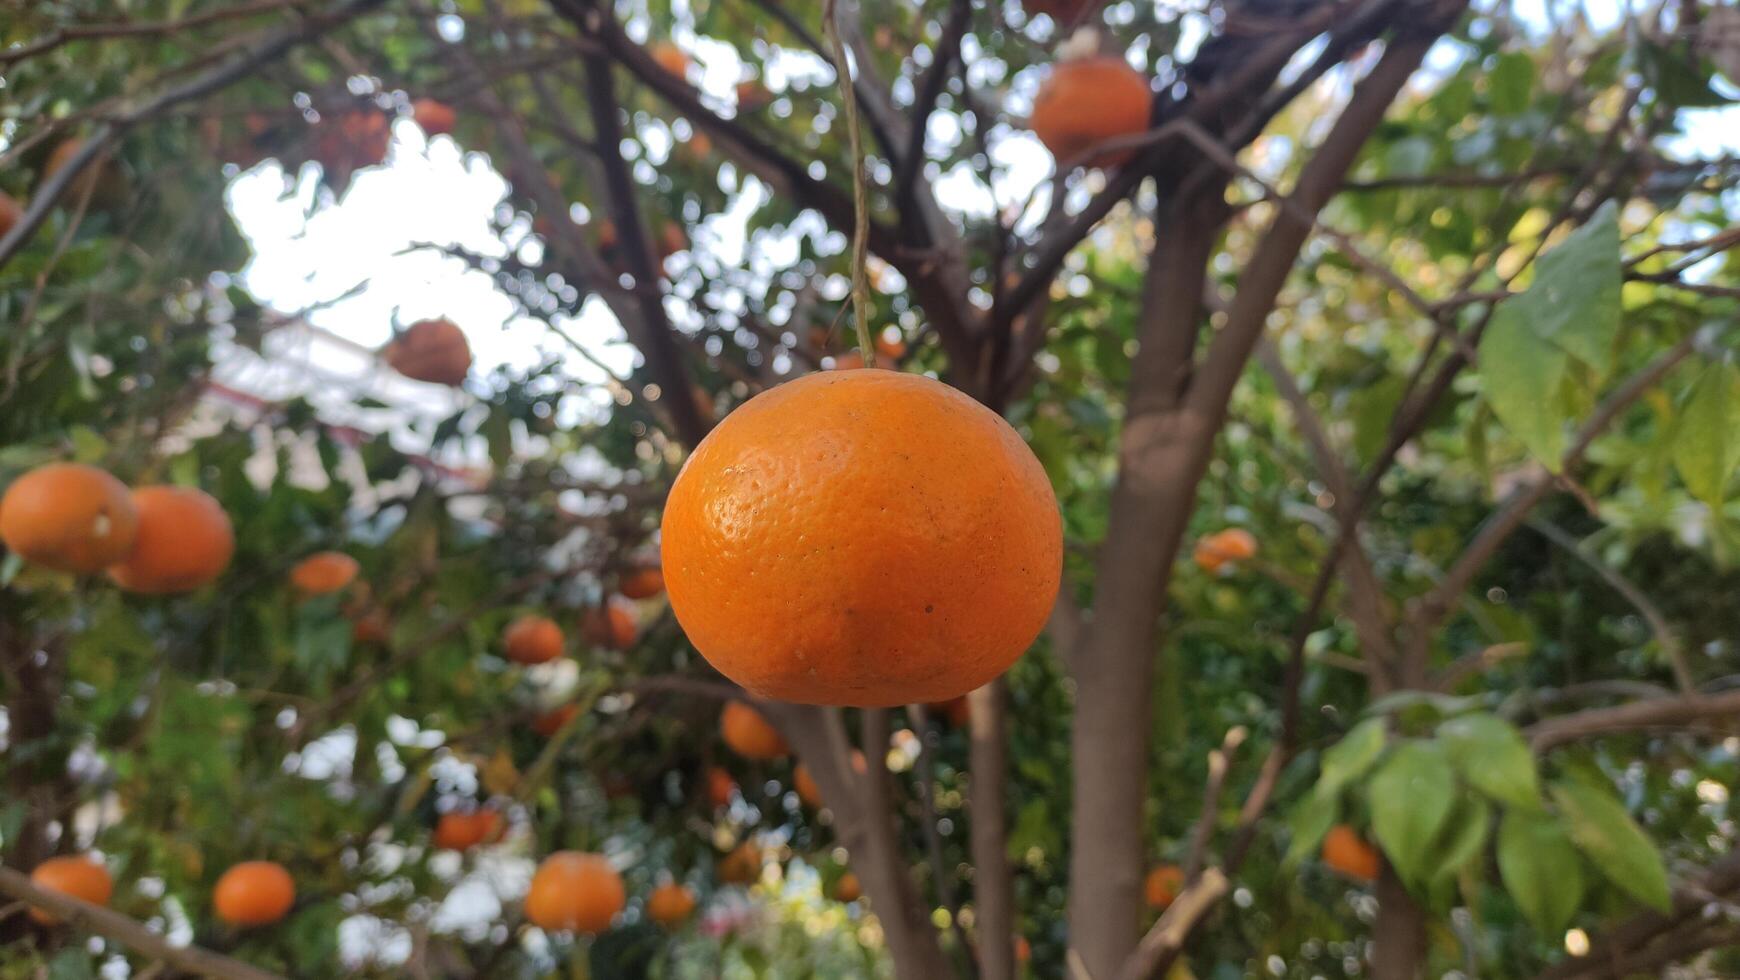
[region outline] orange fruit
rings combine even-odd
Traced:
[[[1032,953],[1030,943],[1026,937],[1016,937],[1015,942],[1015,956],[1018,963],[1027,963],[1031,958]]]
[[[1102,55],[1056,62],[1036,94],[1029,127],[1052,154],[1058,166],[1106,167],[1124,163],[1136,154],[1135,148],[1106,151],[1084,160],[1084,154],[1099,143],[1115,137],[1135,135],[1149,129],[1153,96],[1148,80],[1119,56]]]
[[[24,209],[17,200],[0,190],[0,238],[4,236],[23,219]]]
[[[499,838],[503,829],[502,816],[495,810],[485,808],[467,812],[447,812],[439,817],[433,835],[433,843],[438,848],[457,851],[464,851],[483,843],[492,842]]]
[[[1184,885],[1184,873],[1181,867],[1171,864],[1162,864],[1152,869],[1145,879],[1144,890],[1146,901],[1151,908],[1164,909],[1171,905]]]
[[[401,375],[414,380],[451,386],[461,385],[468,374],[472,360],[469,344],[462,330],[446,319],[420,321],[414,324],[386,345],[383,352],[389,366]]]
[[[1232,528],[1201,537],[1193,548],[1193,558],[1200,567],[1211,573],[1218,571],[1222,566],[1254,557],[1258,550],[1257,541],[1251,533],[1241,528]]]
[[[1380,857],[1377,851],[1348,825],[1335,825],[1325,835],[1321,848],[1321,858],[1328,867],[1350,878],[1370,882],[1378,877],[1380,870]]]
[[[711,805],[716,809],[729,805],[733,794],[737,792],[737,784],[727,771],[720,767],[714,766],[708,768],[704,774],[707,797]]]
[[[835,881],[832,892],[835,899],[843,903],[848,903],[856,901],[862,896],[862,889],[861,884],[855,873],[848,871]]]
[[[104,470],[77,463],[54,463],[35,468],[14,480],[0,500],[0,537],[6,547],[27,561],[61,571],[92,574],[124,559],[134,546],[139,524],[139,512],[125,485]]]
[[[762,865],[762,856],[759,849],[753,842],[746,841],[719,859],[716,868],[716,876],[722,884],[751,884],[760,877]]]
[[[30,876],[32,883],[41,889],[66,895],[99,906],[106,905],[112,895],[113,883],[109,873],[101,864],[83,855],[56,857],[45,860],[34,869]],[[42,909],[31,909],[30,916],[43,925],[51,925],[58,921],[56,917]]]
[[[578,705],[571,703],[539,715],[533,719],[530,725],[534,732],[547,738],[553,736],[564,727],[579,711]]]
[[[891,362],[897,361],[906,354],[906,343],[897,335],[892,336],[885,331],[877,334],[874,340],[874,345],[879,358]]]
[[[856,350],[834,355],[832,366],[828,369],[838,371],[857,370],[865,368],[866,362],[862,353]]]
[[[428,136],[433,136],[452,133],[456,122],[456,113],[453,108],[437,100],[426,98],[420,98],[412,102],[412,118],[419,128]]]
[[[652,45],[650,49],[651,57],[663,70],[679,79],[685,79],[692,60],[681,48],[669,41],[662,41]]]
[[[110,576],[125,590],[144,594],[159,595],[192,591],[216,579],[230,563],[235,545],[233,529],[229,517],[214,498],[197,489],[172,486],[151,486],[135,490],[131,497],[139,516],[137,536],[128,557],[110,569]]]
[[[506,658],[519,664],[537,664],[554,660],[563,655],[565,639],[562,629],[553,621],[545,616],[527,615],[515,619],[502,633],[502,644]]]
[[[352,558],[340,552],[330,551],[313,555],[299,562],[290,572],[290,581],[296,591],[306,596],[318,596],[337,592],[348,586],[357,576],[361,566]]]
[[[294,904],[295,886],[292,877],[282,865],[268,861],[249,861],[232,866],[218,879],[213,896],[214,910],[219,919],[233,926],[247,927],[267,925],[281,921]]]
[[[782,758],[789,754],[789,747],[783,735],[755,709],[739,701],[727,702],[721,714],[720,725],[723,739],[732,750],[747,759],[773,759]]]
[[[626,894],[622,878],[602,855],[572,851],[562,851],[552,854],[543,861],[535,873],[524,901],[526,917],[540,928],[551,931],[568,930],[595,935],[608,929],[614,916],[625,906]]]
[[[676,883],[665,883],[654,888],[646,900],[646,910],[648,918],[655,923],[668,926],[680,924],[690,917],[698,901],[692,889]]]
[[[620,593],[630,599],[647,599],[658,595],[664,591],[663,575],[658,567],[642,567],[625,572],[621,577],[619,587]]]
[[[378,611],[363,613],[353,619],[352,641],[356,646],[372,645],[385,646],[391,642],[391,626],[385,615]]]
[[[1008,422],[955,389],[924,376],[877,370],[812,373],[758,395],[724,418],[691,454],[671,489],[663,515],[662,564],[672,608],[692,644],[721,672],[757,696],[808,704],[880,706],[947,700],[1000,676],[1027,648],[1048,619],[1061,578],[1062,532],[1057,502],[1043,468]]]
[[[93,160],[70,184],[58,202],[68,208],[75,207],[87,193],[92,207],[109,208],[123,204],[130,188],[112,155],[109,160],[100,165]],[[41,174],[41,180],[46,181],[68,165],[83,146],[83,140],[74,137],[57,145],[45,162]]]
[[[588,611],[582,621],[582,634],[592,645],[626,651],[633,646],[638,636],[638,626],[632,609],[626,601],[613,596],[600,608],[594,608]]]
[[[822,806],[820,789],[804,764],[798,762],[793,771],[793,787],[801,802],[811,807],[818,807]]]

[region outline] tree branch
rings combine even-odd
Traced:
[[[1680,727],[1715,719],[1740,719],[1740,689],[1719,694],[1649,699],[1611,707],[1590,709],[1537,722],[1525,731],[1534,749],[1539,752],[1591,736],[1669,727]]]
[[[969,799],[975,923],[979,938],[979,980],[1012,980],[1016,976],[1014,887],[1007,846],[1007,806],[1006,789],[1008,760],[1007,681],[1001,677],[969,694],[970,718]]]

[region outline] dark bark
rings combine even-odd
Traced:
[[[971,849],[974,871],[974,921],[978,936],[980,980],[1013,980],[1016,974],[1013,876],[1007,853],[1006,769],[1008,765],[1007,682],[1000,678],[968,695],[971,709],[970,780]]]
[[[1374,980],[1414,980],[1422,974],[1426,951],[1425,921],[1423,912],[1394,871],[1386,864],[1376,886],[1376,896],[1379,904],[1378,915],[1373,927],[1373,947],[1371,959],[1371,974]]]

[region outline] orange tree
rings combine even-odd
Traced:
[[[240,2],[38,5],[4,24],[0,192],[0,422],[6,482],[56,460],[100,465],[127,484],[203,487],[231,517],[236,553],[214,584],[168,597],[7,555],[0,642],[6,708],[2,965],[13,972],[91,970],[87,929],[143,964],[216,975],[334,975],[351,912],[404,928],[406,952],[351,968],[430,975],[526,975],[571,954],[605,975],[717,971],[767,955],[738,940],[662,939],[682,879],[715,909],[785,853],[806,855],[841,899],[861,887],[876,918],[810,962],[819,975],[1016,975],[1133,977],[1172,968],[1298,974],[1612,976],[1694,959],[1720,974],[1740,875],[1727,796],[1736,781],[1731,594],[1737,389],[1729,158],[1702,157],[1735,61],[1727,8],[1669,4],[1618,22],[1443,0],[1143,7],[1087,4],[422,2]],[[852,272],[873,273],[881,366],[935,375],[1019,425],[1057,491],[1067,543],[1063,581],[1040,648],[957,706],[887,711],[756,703],[774,732],[715,736],[719,705],[746,697],[699,660],[648,583],[664,494],[685,456],[727,412],[789,377],[861,359],[837,327]],[[342,196],[354,172],[387,160],[394,116],[483,154],[511,185],[498,220],[507,258],[455,252],[554,330],[601,304],[639,352],[604,414],[564,423],[561,369],[470,376],[466,406],[432,433],[435,446],[486,445],[493,470],[479,488],[291,401],[213,425],[206,381],[213,346],[250,348],[285,323],[222,277],[246,256],[223,211],[220,160],[247,169],[270,157]],[[560,858],[526,918],[516,902],[476,930],[444,927],[434,910],[459,880],[441,848],[470,868],[494,855],[604,851],[625,889],[595,861]],[[227,869],[272,860],[292,873],[294,902],[280,923],[242,928],[212,893]],[[459,380],[451,330],[399,339],[384,358],[432,384]],[[116,884],[108,913],[59,896],[105,897],[90,867],[59,863],[34,886],[19,873],[95,848]],[[727,262],[709,223],[734,206],[748,215],[745,259]],[[1056,166],[1037,186],[1019,177],[1042,151],[1024,135],[1028,111]],[[799,800],[785,747],[801,761],[827,816]],[[1108,51],[1149,79],[1145,118]],[[328,550],[357,562],[350,576],[295,565]],[[188,926],[194,948],[138,925],[151,918]],[[863,229],[872,267],[855,269],[844,236]],[[854,187],[853,134],[868,156]]]

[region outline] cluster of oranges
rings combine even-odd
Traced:
[[[227,869],[217,882],[212,893],[213,910],[220,921],[235,927],[248,928],[269,925],[284,919],[294,904],[296,892],[293,878],[281,864],[258,860],[239,863]],[[31,881],[40,889],[66,895],[94,905],[106,905],[113,894],[113,881],[106,867],[87,855],[53,857],[38,865],[31,874]],[[57,921],[54,916],[40,909],[31,909],[31,916],[40,923],[50,926]]]
[[[142,487],[131,491],[108,471],[79,463],[53,463],[33,469],[13,482],[0,500],[0,538],[11,551],[35,565],[83,576],[105,571],[121,588],[141,594],[158,595],[193,591],[211,582],[227,567],[234,551],[234,533],[229,517],[215,500],[198,489],[163,485]]]

